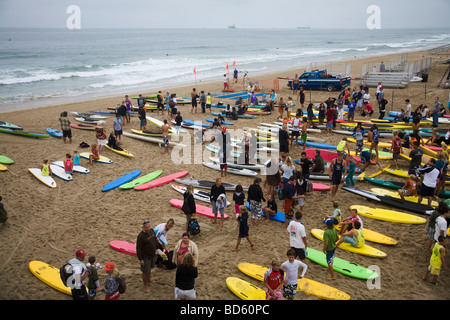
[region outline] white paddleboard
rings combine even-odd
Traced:
[[[232,162],[228,162],[228,167],[239,167],[251,170],[263,170],[265,167],[265,165],[261,164],[239,164]],[[220,159],[217,157],[209,157],[209,160],[216,163],[220,163]],[[269,160],[270,162],[270,159]]]
[[[56,183],[54,179],[50,176],[43,176],[42,173],[41,169],[37,168],[28,168],[29,172],[33,174],[37,179],[49,187],[54,188],[56,188]]]
[[[210,193],[208,192],[196,189],[194,189],[193,194],[194,198],[201,201],[208,203],[210,203]],[[183,194],[186,192],[187,188],[187,187],[176,185],[172,184],[172,188],[177,191]],[[228,206],[231,204],[230,203],[228,200],[226,206]]]
[[[238,175],[251,176],[257,176],[257,172],[243,168],[229,167],[227,169],[227,173],[230,173]],[[208,162],[203,162],[203,165],[209,168],[219,171],[221,170],[220,168],[220,164],[215,162],[212,163]]]
[[[79,165],[74,165],[73,167],[73,171],[76,172],[85,174],[90,173],[90,170],[86,168]],[[62,161],[54,161],[56,162],[52,162],[52,164],[60,167],[64,168],[64,162]]]
[[[65,172],[64,168],[51,164],[50,167],[51,171],[52,169],[52,174],[66,181],[72,181],[73,179],[72,175]]]
[[[150,142],[154,143],[159,144],[162,146],[164,145],[164,141],[161,139],[154,138],[149,136],[138,135],[127,132],[123,132],[123,136],[125,136],[133,138]],[[169,146],[174,147],[174,146],[187,147],[187,145],[179,143],[174,143],[176,142],[169,141]]]
[[[147,116],[146,117],[147,120],[160,128],[164,125],[164,122],[155,118]],[[174,128],[170,128],[169,131],[169,132],[174,133],[176,134],[177,132]],[[180,133],[185,133],[188,131],[185,129],[181,128],[180,131]],[[170,126],[170,123],[169,124]]]

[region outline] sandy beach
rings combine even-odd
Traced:
[[[187,177],[213,181],[221,174],[200,164],[173,165],[170,155],[163,155],[163,148],[154,143],[123,137],[123,147],[136,157],[130,159],[105,149],[104,155],[113,160],[113,164],[94,163],[91,167],[83,158],[81,164],[92,171],[88,174],[74,174],[74,181],[68,182],[55,178],[58,187],[50,189],[31,175],[27,169],[40,166],[44,158],[50,161],[63,160],[66,153],[83,152],[80,142],[96,143],[94,131],[72,129],[73,144],[65,144],[59,138],[37,139],[0,133],[0,152],[16,161],[0,174],[0,194],[8,214],[9,227],[0,226],[1,248],[0,300],[71,300],[70,296],[58,292],[37,279],[27,268],[30,261],[39,260],[58,267],[74,256],[76,250],[84,249],[88,256],[94,255],[102,266],[112,261],[120,272],[127,276],[127,291],[121,296],[123,300],[174,300],[175,270],[152,269],[152,278],[157,281],[151,285],[151,293],[144,292],[138,258],[110,249],[109,241],[120,240],[135,242],[144,220],[150,220],[152,227],[174,218],[175,225],[168,235],[168,248],[172,250],[184,231],[185,215],[178,209],[169,204],[170,199],[182,199],[182,195],[172,189],[171,184],[143,191],[117,189],[106,192],[101,190],[105,184],[133,170],[141,170],[143,174],[161,169],[165,175],[184,170],[190,171]],[[328,270],[308,260],[308,278],[335,287],[349,294],[352,300],[449,300],[450,279],[448,271],[442,271],[437,287],[421,279],[429,263],[430,254],[426,250],[425,225],[411,225],[381,221],[362,217],[365,227],[399,240],[396,246],[369,243],[388,254],[385,259],[371,258],[339,249],[336,256],[366,267],[377,265],[381,273],[380,289],[369,289],[366,282],[337,273],[334,281],[327,280]],[[238,277],[262,288],[264,284],[243,274],[236,265],[241,262],[249,262],[269,267],[272,257],[278,257],[283,261],[287,260],[286,252],[289,247],[289,237],[282,223],[271,221],[250,228],[250,235],[257,249],[252,251],[244,239],[238,252],[232,252],[238,236],[237,224],[234,218],[234,205],[225,210],[231,216],[221,228],[209,218],[198,216],[202,235],[191,238],[199,248],[198,277],[195,284],[198,300],[235,300],[239,299],[227,288],[225,281],[228,276]],[[105,111],[123,100],[123,96],[113,96],[99,99],[0,113],[0,120],[19,125],[27,132],[45,133],[46,128],[60,129],[59,116],[62,111]],[[446,107],[450,90],[437,86],[447,66],[441,62],[449,55],[430,55],[425,51],[408,53],[409,62],[432,56],[433,62],[427,82],[410,83],[405,89],[385,89],[388,104],[387,111],[401,109],[406,98],[410,99],[414,109],[422,103],[431,108],[437,95]],[[323,227],[323,216],[332,213],[333,209],[330,192],[313,191],[307,195],[302,220],[306,229],[308,246],[320,250],[323,243],[311,234],[311,229]],[[129,97],[167,91],[188,98],[193,87],[199,92],[222,93],[222,78],[216,81],[204,82],[173,88],[160,88],[143,92],[129,92]],[[340,190],[336,197],[345,218],[350,214],[349,206],[355,204],[387,208]],[[260,82],[266,92],[271,90],[276,77],[292,76],[304,70],[288,70],[269,74],[250,76],[248,80]],[[274,122],[278,115],[276,110],[270,115],[258,116],[254,119],[238,119],[232,128],[254,128],[262,122]],[[352,60],[353,77],[359,79],[362,65],[368,62],[378,65],[393,58],[398,55],[371,57]],[[307,94],[306,103],[324,102],[329,97],[337,97],[339,92],[313,91]],[[190,114],[190,104],[178,107],[184,119],[205,120],[210,114]],[[237,184],[250,185],[253,178],[229,174],[223,181]],[[337,134],[327,135],[323,129],[321,134],[309,135],[326,139],[328,144],[336,144],[343,137]],[[287,88],[285,80],[279,80],[278,97],[288,98],[293,92]],[[138,120],[135,115],[123,130],[140,129]],[[314,296],[299,292],[295,300],[319,300]],[[295,160],[300,159],[301,147],[291,148],[290,156]],[[366,182],[356,182],[356,187],[365,190],[374,187]],[[379,178],[403,181],[384,172]],[[109,133],[112,129],[112,116],[108,116],[106,128]],[[401,158],[398,165],[405,170],[408,166],[408,162]],[[149,112],[148,115],[162,120],[168,117]],[[107,275],[100,269],[100,282],[102,286]],[[386,167],[392,160],[381,160],[381,166]],[[241,91],[243,82],[241,78],[235,89]],[[368,175],[378,171],[374,166],[368,169]],[[359,86],[359,80],[353,80],[351,87]],[[156,127],[149,124],[147,129],[157,131]],[[104,293],[99,293],[97,299],[104,300]],[[225,103],[234,103],[234,100],[220,99]],[[232,192],[227,192],[228,199],[232,202]],[[77,123],[74,116],[69,114],[72,123]],[[278,209],[282,208],[282,201],[278,201]],[[208,205],[197,200],[197,205]],[[450,264],[448,254],[445,261]],[[315,181],[326,184],[331,182]]]

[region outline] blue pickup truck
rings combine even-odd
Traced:
[[[330,92],[337,90],[341,90],[346,87],[350,85],[351,81],[351,77],[342,77],[342,78],[330,75],[327,72],[327,70],[314,70],[312,71],[303,73],[299,78],[299,88],[302,87],[305,89],[325,89]],[[293,78],[288,79],[288,87],[292,88],[292,84]]]

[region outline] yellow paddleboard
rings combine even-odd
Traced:
[[[415,215],[401,212],[392,210],[377,208],[373,208],[366,206],[356,205],[352,205],[349,209],[357,209],[359,215],[372,218],[374,219],[393,222],[409,224],[425,224],[427,220],[424,218],[416,216]]]
[[[110,159],[104,156],[100,155],[100,156],[99,160],[94,160],[92,161],[102,163],[106,163],[110,164],[114,162]],[[81,157],[85,159],[89,160],[89,156],[93,153],[87,152],[82,152],[84,153],[80,153],[80,157]]]
[[[127,157],[134,158],[135,156],[127,151],[125,149],[121,151],[119,150],[114,149],[110,147],[107,145],[105,145],[106,148],[114,152]]]
[[[380,258],[384,258],[387,256],[386,253],[382,252],[382,251],[370,246],[366,244],[364,244],[364,246],[360,248],[354,247],[351,244],[347,243],[340,243],[339,248],[355,253],[368,256]],[[312,229],[311,232],[314,236],[322,241],[323,241],[323,235],[324,231],[320,229]]]
[[[371,191],[377,194],[390,196],[396,198],[400,199],[401,198],[398,192],[393,191],[381,188],[371,188]],[[418,199],[418,197],[416,196],[407,196],[406,195],[405,200],[417,203]],[[437,203],[439,202],[433,201],[431,202],[431,206],[436,207],[440,204]]]
[[[422,145],[421,147],[424,153],[425,154],[433,158],[437,158],[437,152],[433,150],[429,149],[429,148]]]
[[[8,170],[8,168],[2,164],[0,164],[0,171],[4,171]]]
[[[46,263],[39,261],[31,261],[29,264],[29,270],[39,279],[51,287],[61,292],[66,294],[71,295],[71,289],[65,286],[62,281],[60,277],[60,273],[59,269]]]
[[[344,292],[337,289],[329,286],[310,279],[304,278],[298,280],[298,284],[297,291],[302,291],[309,295],[314,295],[322,299],[331,300],[349,300],[350,296]],[[254,264],[250,263],[239,263],[238,266],[239,270],[243,272],[243,273],[260,281],[264,281],[264,273],[268,268]]]
[[[231,291],[242,300],[265,300],[265,291],[262,289],[249,283],[249,282],[243,280],[235,277],[228,277],[226,280],[226,284]]]
[[[391,245],[395,245],[399,242],[398,241],[392,238],[377,232],[364,228],[362,228],[365,240],[368,241],[382,244]],[[335,225],[336,230],[340,230],[340,226],[339,225]]]
[[[379,142],[378,145],[380,147],[391,147],[391,144],[384,142]],[[347,138],[347,141],[351,142],[356,143],[356,139],[352,138]],[[364,140],[363,143],[364,145],[368,145],[370,146],[371,144],[372,143],[366,140]]]

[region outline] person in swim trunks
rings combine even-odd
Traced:
[[[169,146],[169,129],[171,128],[169,124],[168,125],[166,118],[164,121],[164,124],[161,129],[162,131],[162,137],[164,145],[165,151],[164,149],[164,154],[169,154],[168,148]]]

